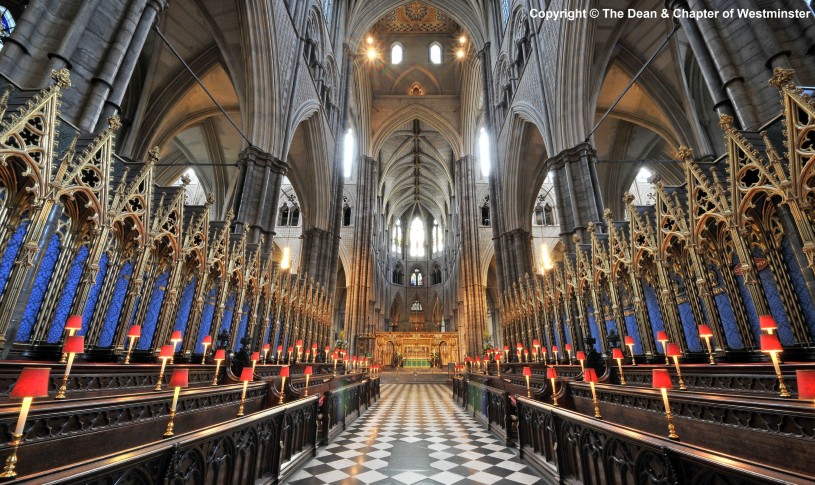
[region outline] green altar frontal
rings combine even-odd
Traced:
[[[426,358],[406,358],[404,361],[404,368],[412,367],[410,368],[423,367],[430,367],[430,360]]]

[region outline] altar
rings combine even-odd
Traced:
[[[430,368],[435,364],[441,367],[448,363],[457,361],[459,357],[458,332],[377,332],[375,336],[374,362],[384,365],[392,365],[397,357],[401,357],[402,366],[406,368]]]

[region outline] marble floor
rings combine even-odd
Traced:
[[[466,484],[471,483],[490,484],[526,484],[543,483],[534,469],[519,460],[517,451],[504,446],[489,432],[458,405],[454,404],[449,387],[439,384],[383,384],[380,401],[327,446],[319,449],[317,455],[292,477],[288,483],[299,485],[326,484]]]

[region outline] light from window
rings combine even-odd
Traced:
[[[353,161],[355,140],[352,129],[349,128],[344,138],[343,163],[344,171],[344,175],[345,179],[350,178]]]
[[[510,0],[502,0],[501,3],[501,9],[502,19],[505,25],[507,22],[509,17],[510,9]]]
[[[410,233],[410,257],[423,257],[425,254],[425,230],[422,221],[417,217],[411,222]]]
[[[403,59],[403,47],[399,44],[394,44],[391,49],[391,63],[395,65],[401,63]]]
[[[15,27],[16,23],[14,19],[6,7],[0,7],[0,49],[4,44],[4,39],[10,36]]]
[[[430,48],[429,55],[430,53],[430,61],[434,64],[442,64],[442,52],[440,44],[436,43],[433,43]]]
[[[188,168],[171,186],[182,186],[182,179],[186,177],[188,179],[188,183],[185,194],[185,205],[204,205],[206,202],[206,194],[195,171],[191,168]]]
[[[330,22],[331,18],[332,8],[332,0],[324,0],[323,5],[323,11],[326,22]]]
[[[482,127],[480,131],[479,140],[479,153],[481,172],[483,177],[488,177],[490,172],[490,152],[489,139],[486,130]]]
[[[401,255],[402,249],[402,231],[401,224],[400,220],[396,220],[396,225],[394,229],[392,240],[391,252],[398,255]]]
[[[642,167],[629,189],[629,191],[634,197],[633,205],[651,205],[655,204],[655,197],[656,195],[654,185],[650,180],[653,174],[648,168]]]

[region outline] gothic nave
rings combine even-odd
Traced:
[[[810,1],[783,0],[0,0],[0,440],[1,480],[37,484],[451,483],[706,484],[815,484],[815,176],[815,26]]]

